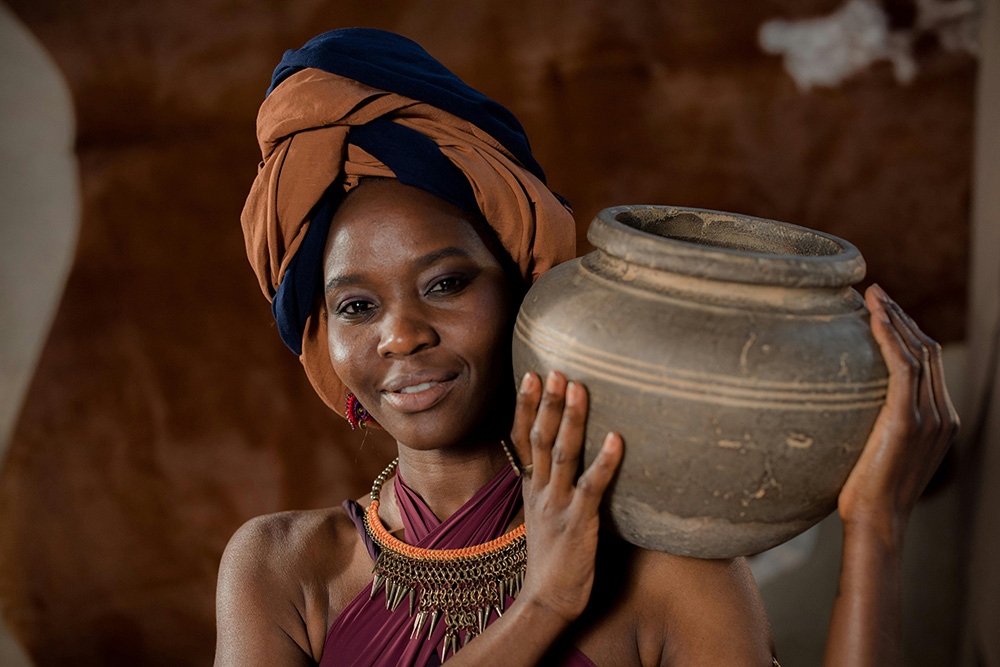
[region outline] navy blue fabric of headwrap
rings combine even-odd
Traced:
[[[415,42],[394,33],[369,28],[352,28],[330,31],[311,39],[300,49],[287,51],[274,71],[268,95],[288,77],[306,68],[314,68],[351,79],[372,87],[426,103],[472,123],[498,141],[524,167],[544,183],[545,175],[532,154],[525,132],[516,117],[507,109],[466,84]],[[440,150],[432,140],[419,132],[385,119],[377,119],[365,125],[352,128],[348,140],[385,164],[402,183],[423,189],[467,211],[478,213],[478,206],[468,179]],[[297,355],[302,354],[302,339],[322,276],[323,253],[332,217],[344,193],[338,182],[332,185],[313,210],[309,227],[297,253],[291,260],[272,299],[272,310],[282,341]]]

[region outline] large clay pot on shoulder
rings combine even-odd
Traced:
[[[837,495],[863,446],[886,396],[887,372],[870,330],[863,299],[851,286],[863,278],[866,266],[857,248],[842,239],[793,225],[729,213],[656,206],[622,206],[601,211],[587,233],[596,251],[556,267],[540,278],[525,297],[514,329],[513,356],[516,378],[529,370],[544,374],[555,368],[588,387],[590,400],[584,460],[591,463],[607,431],[619,431],[625,440],[625,457],[606,504],[611,525],[625,539],[645,548],[707,558],[754,554],[783,542],[819,521],[835,508]]]

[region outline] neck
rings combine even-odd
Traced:
[[[432,450],[416,450],[398,442],[399,460],[398,469],[409,487],[419,495],[440,520],[446,520],[501,471],[509,462],[500,443],[500,437],[488,437],[472,442],[466,441],[454,447]]]

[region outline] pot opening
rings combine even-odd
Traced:
[[[845,252],[845,248],[832,239],[805,229],[757,218],[707,211],[698,211],[661,208],[624,210],[615,215],[615,220],[622,224],[646,233],[700,246],[762,254],[788,256],[834,256]]]

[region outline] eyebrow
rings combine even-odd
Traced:
[[[413,264],[419,271],[432,265],[441,260],[453,257],[467,258],[472,257],[467,251],[461,248],[453,246],[449,246],[428,253],[416,259]],[[359,284],[365,279],[361,274],[347,274],[330,278],[325,285],[325,292],[328,293],[333,290],[347,286]]]

